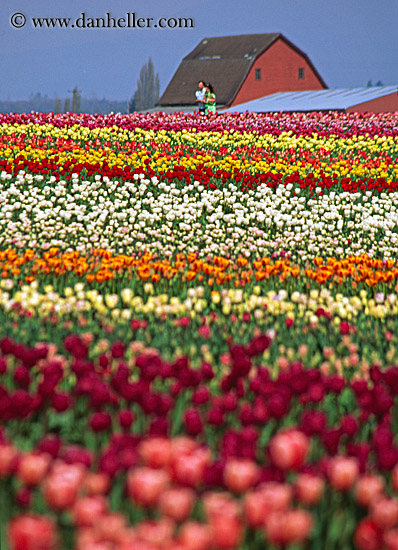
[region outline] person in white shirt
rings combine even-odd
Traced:
[[[198,84],[198,89],[195,94],[196,98],[196,102],[198,106],[200,115],[204,115],[205,114],[206,92],[205,84],[203,81],[199,81]]]

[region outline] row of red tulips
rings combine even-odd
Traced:
[[[296,135],[311,137],[315,134],[323,137],[334,136],[348,138],[359,135],[370,136],[397,136],[398,132],[395,113],[344,113],[338,112],[316,113],[280,113],[261,114],[255,113],[232,113],[210,116],[205,119],[196,113],[191,115],[181,113],[167,114],[163,113],[143,114],[134,113],[130,115],[112,114],[103,116],[99,115],[79,114],[69,113],[64,115],[49,113],[33,113],[26,114],[0,113],[0,124],[35,124],[42,125],[49,124],[57,128],[72,127],[77,124],[91,129],[98,128],[111,128],[115,126],[130,131],[137,129],[157,131],[161,130],[181,132],[185,130],[192,131],[210,131],[223,133],[227,130],[240,133],[254,131],[261,135],[269,134],[276,135],[286,132]]]

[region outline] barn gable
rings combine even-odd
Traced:
[[[194,93],[197,88],[197,81],[202,80],[213,83],[217,96],[217,103],[218,107],[232,105],[237,95],[244,85],[254,65],[267,50],[278,41],[282,41],[290,49],[302,56],[316,76],[317,88],[326,88],[325,84],[306,55],[279,33],[270,33],[266,34],[243,35],[223,37],[205,38],[183,59],[176,72],[159,101],[158,106],[194,105]],[[258,98],[267,94],[266,80],[260,88]]]

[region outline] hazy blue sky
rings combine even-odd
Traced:
[[[346,87],[365,86],[370,79],[375,83],[380,80],[386,85],[398,85],[398,41],[396,27],[398,19],[398,0],[120,0],[0,0],[0,99],[22,99],[34,92],[62,97],[77,84],[85,97],[95,93],[99,98],[124,99],[133,95],[141,66],[151,56],[160,78],[162,92],[183,58],[205,37],[239,34],[280,32],[307,54],[329,87]],[[138,17],[151,17],[155,20],[162,17],[191,17],[194,21],[194,28],[184,29],[34,29],[30,17],[63,17],[78,18],[83,11],[89,17],[102,17],[108,11],[115,18],[124,17],[127,12],[135,12]],[[25,14],[28,22],[19,30],[12,27],[10,17],[17,12]]]

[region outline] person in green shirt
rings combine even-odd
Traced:
[[[216,113],[216,96],[213,87],[210,83],[206,85],[205,106],[205,115],[212,113]]]

